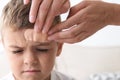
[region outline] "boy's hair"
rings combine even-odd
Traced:
[[[31,3],[30,3],[26,5],[23,4],[23,0],[10,0],[10,1],[4,8],[2,12],[4,13],[2,13],[1,22],[1,28],[8,27],[9,27],[14,30],[18,29],[29,28],[33,28],[34,24],[35,23],[30,23],[29,20],[29,14]],[[53,25],[54,25],[60,22],[61,20],[60,21],[60,16],[55,17],[55,20],[53,21]]]

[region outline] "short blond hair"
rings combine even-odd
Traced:
[[[18,29],[29,28],[33,28],[34,24],[35,23],[30,23],[29,20],[29,14],[31,3],[31,1],[29,4],[25,5],[23,4],[23,0],[10,0],[10,2],[3,8],[1,20],[1,27],[10,27],[12,29],[16,29],[14,30]],[[56,16],[53,22],[53,26],[54,25],[60,22],[61,21],[60,16]]]

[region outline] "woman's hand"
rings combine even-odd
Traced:
[[[52,25],[52,23],[55,17],[56,16],[61,14],[67,12],[70,7],[70,3],[69,0],[31,0],[32,1],[31,6],[29,17],[29,21],[32,23],[36,22],[35,23],[34,30],[38,32],[42,31],[43,33],[47,33],[50,28]],[[24,4],[28,4],[30,1],[30,0],[24,0]]]
[[[114,12],[114,6],[115,4],[103,2],[101,1],[84,1],[82,2],[77,5],[73,6],[70,10],[70,12],[67,20],[63,22],[62,22],[54,27],[49,31],[49,35],[51,35],[47,38],[50,40],[54,40],[60,42],[70,43],[74,43],[79,42],[85,39],[93,34],[105,26],[109,24],[112,20],[114,15],[113,16]]]

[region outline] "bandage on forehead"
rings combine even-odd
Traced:
[[[24,33],[24,36],[27,41],[30,40],[28,41],[41,42],[46,42],[47,40],[48,35],[46,34],[41,33],[43,32],[35,32],[34,29],[26,29]]]

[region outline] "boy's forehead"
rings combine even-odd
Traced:
[[[8,28],[5,28],[2,33],[2,37],[3,39],[4,45],[8,45],[7,46],[12,44],[15,45],[19,45],[23,46],[25,43],[25,38],[23,36],[23,31],[14,31]]]
[[[10,44],[15,45],[19,45],[23,46],[28,43],[32,43],[30,42],[35,43],[39,43],[44,44],[48,43],[46,44],[50,43],[52,42],[46,40],[46,35],[41,34],[37,34],[36,38],[37,37],[38,37],[37,40],[38,41],[32,41],[28,40],[34,38],[33,33],[33,29],[26,29],[15,31],[13,31],[9,29],[5,29],[3,33],[3,40],[6,45],[12,45]]]

